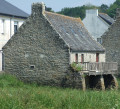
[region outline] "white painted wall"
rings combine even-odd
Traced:
[[[83,23],[86,28],[91,35],[92,37],[93,35],[93,37],[97,42],[97,38],[100,38],[104,33],[105,32],[106,32],[109,27],[109,26],[103,19],[98,16],[98,9],[89,9],[91,10],[86,10],[86,16],[83,20]]]
[[[82,53],[78,53],[78,62],[81,62],[81,55],[84,54],[84,62],[96,62],[96,53],[92,52],[94,53],[86,53],[82,52],[84,53],[80,52]],[[105,62],[105,53],[99,53],[99,62]],[[75,54],[77,53],[70,53],[70,63],[75,62]]]
[[[16,17],[12,18],[14,17],[9,17],[0,15],[0,71],[2,71],[2,51],[1,53],[2,48],[12,36],[14,33],[14,21],[17,21],[18,23],[18,28],[22,25],[25,20],[26,19],[14,18]],[[2,29],[3,25],[2,27],[2,22],[4,19],[4,33],[2,33],[3,30]]]

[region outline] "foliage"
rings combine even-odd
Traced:
[[[82,6],[82,7],[68,8],[64,8],[59,12],[57,13],[61,14],[73,17],[80,17],[82,20],[85,16],[85,6]]]
[[[88,90],[84,92],[85,91],[75,89],[71,89],[67,88],[65,89],[54,87],[42,86],[38,86],[31,84],[23,84],[19,86],[16,86],[16,81],[19,85],[20,84],[22,83],[14,77],[10,75],[0,75],[0,83],[4,80],[5,82],[5,84],[7,83],[11,83],[12,80],[12,86],[8,84],[6,85],[5,86],[3,82],[3,86],[0,86],[0,108],[3,109],[120,109],[120,90],[117,91],[115,90],[102,91]],[[4,85],[5,87],[3,87]],[[18,83],[19,82],[21,83]]]
[[[106,13],[107,13],[108,8],[109,8],[106,4],[102,4],[99,9],[99,12]]]
[[[113,18],[115,17],[116,13],[116,9],[119,8],[120,8],[120,0],[116,0],[113,4],[111,4],[107,11],[107,14]]]
[[[82,66],[74,62],[71,64],[71,67],[76,71],[81,71],[82,70]]]
[[[45,10],[49,12],[55,12],[51,9],[53,8],[47,7],[45,7]]]

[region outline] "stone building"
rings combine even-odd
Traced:
[[[87,62],[105,62],[105,49],[96,41],[90,36],[88,32],[79,18],[75,18],[62,15],[45,11],[45,7],[43,3],[36,3],[32,5],[32,12],[31,16],[27,19],[19,29],[7,43],[3,48],[4,60],[4,71],[15,75],[24,81],[32,82],[35,81],[40,84],[51,85],[63,86],[65,85],[67,86],[78,87],[80,88],[83,83],[80,73],[73,73],[72,68],[71,70],[70,64],[73,62],[78,62],[82,63]],[[102,76],[98,76],[97,79],[101,80],[100,77]]]
[[[106,31],[102,37],[103,43],[101,44],[105,47],[106,51],[106,61],[112,62],[113,61],[118,62],[118,70],[120,73],[120,11],[118,8],[117,13],[116,20],[114,24],[107,30],[109,31]]]
[[[0,72],[2,69],[2,48],[7,42],[11,37],[17,30],[27,18],[29,15],[16,7],[4,0],[0,0]]]
[[[101,44],[102,42],[101,37],[104,33],[105,32],[107,31],[110,26],[110,25],[114,23],[114,19],[111,18],[111,17],[104,13],[98,13],[98,9],[89,9],[91,10],[86,10],[86,16],[83,20],[83,22],[86,28],[93,38]]]

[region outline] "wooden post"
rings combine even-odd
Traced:
[[[114,89],[118,89],[118,82],[115,76],[113,75],[112,74],[113,79],[111,83],[111,84]]]
[[[101,86],[101,90],[105,90],[104,79],[102,75],[101,74],[100,80]]]
[[[96,89],[105,90],[104,79],[102,75],[100,76],[96,76],[95,79],[95,87]]]
[[[84,92],[86,89],[85,76],[84,74],[81,75],[82,83],[82,88]]]

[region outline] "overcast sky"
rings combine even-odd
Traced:
[[[102,4],[106,4],[109,5],[117,0],[5,0],[7,1],[21,9],[26,12],[30,14],[31,12],[31,4],[34,2],[44,2],[47,7],[51,7],[55,12],[56,10],[56,12],[61,10],[62,8],[67,7],[71,7],[82,6],[82,5],[90,3],[94,5],[99,6]]]

